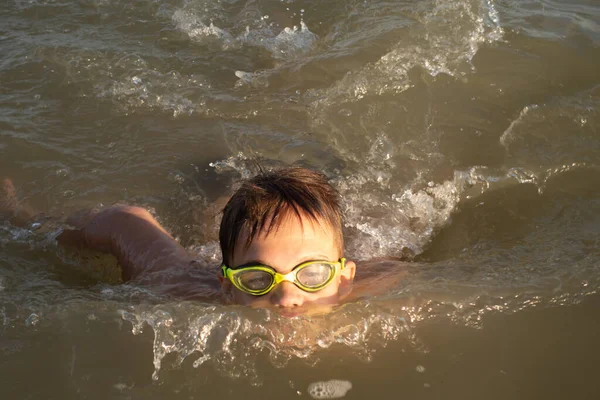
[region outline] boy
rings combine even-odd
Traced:
[[[224,208],[219,234],[223,263],[215,278],[196,266],[193,258],[145,209],[132,206],[115,206],[96,213],[90,212],[79,213],[70,217],[66,222],[77,229],[64,231],[57,239],[62,245],[73,245],[113,254],[121,265],[124,280],[157,286],[164,291],[186,297],[194,296],[197,285],[220,286],[222,296],[237,303],[260,307],[273,307],[286,316],[294,316],[304,312],[309,308],[338,303],[350,293],[355,273],[356,264],[343,258],[342,216],[339,195],[323,174],[302,168],[286,168],[271,172],[262,173],[242,183]]]

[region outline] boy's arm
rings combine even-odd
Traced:
[[[74,215],[66,221],[79,229],[64,231],[57,239],[61,245],[74,245],[112,254],[116,257],[122,268],[124,280],[140,280],[148,277],[153,273],[172,267],[190,267],[193,259],[187,252],[169,233],[165,231],[151,214],[142,208],[131,206],[115,206],[95,214],[91,213]]]

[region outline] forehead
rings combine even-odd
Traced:
[[[294,266],[306,260],[323,259],[336,260],[341,256],[338,235],[327,221],[319,221],[306,216],[299,217],[292,213],[288,213],[273,227],[270,220],[263,230],[256,235],[248,246],[249,229],[242,229],[234,250],[233,265],[241,265],[251,261],[258,261],[274,267],[281,266]]]

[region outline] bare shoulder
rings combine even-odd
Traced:
[[[410,263],[395,257],[385,257],[381,258],[376,258],[358,263],[351,297],[355,299],[385,294],[397,287],[407,273]]]

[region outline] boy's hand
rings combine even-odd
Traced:
[[[7,178],[3,178],[0,185],[0,212],[3,214],[11,214],[15,212],[17,207],[16,195],[16,191],[13,184],[11,180]]]
[[[12,182],[9,178],[3,178],[0,182],[0,220],[5,219],[9,220],[13,225],[20,226],[25,226],[29,221],[30,223],[34,214],[33,210],[29,207],[20,203],[17,197],[15,188]]]

